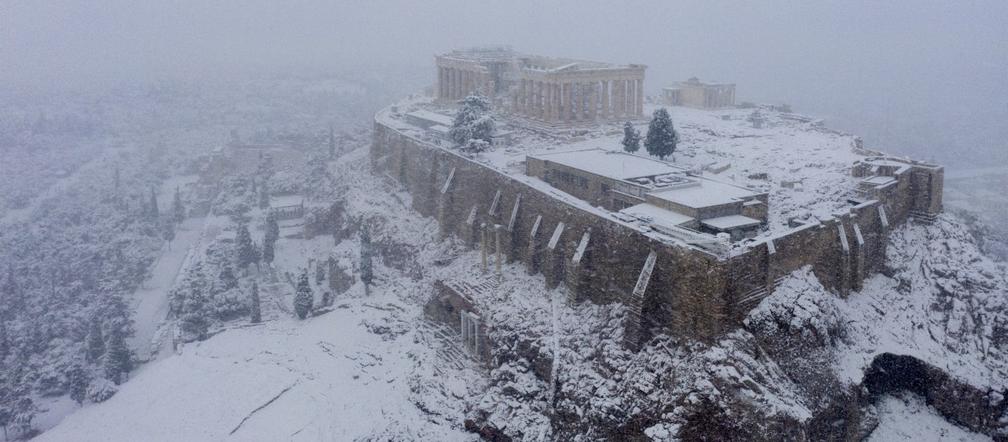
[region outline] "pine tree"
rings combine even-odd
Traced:
[[[80,364],[74,364],[68,371],[66,377],[70,398],[72,399],[80,405],[82,404],[86,396],[87,388],[90,382],[88,373]]]
[[[153,185],[150,189],[150,201],[148,209],[149,211],[149,216],[151,220],[155,220],[159,218],[160,215],[155,191]]]
[[[373,278],[372,247],[369,231],[364,227],[361,232],[361,250],[360,277],[362,282],[367,286],[371,285]]]
[[[305,319],[311,310],[313,305],[313,297],[308,277],[307,270],[303,270],[299,278],[294,302],[295,312],[300,319]]]
[[[496,126],[495,122],[489,114],[491,106],[488,99],[477,94],[468,96],[464,99],[460,108],[453,121],[453,125],[449,131],[450,138],[459,146],[467,146],[470,140],[475,139],[490,143]]]
[[[235,275],[231,266],[227,261],[222,264],[221,270],[219,275],[220,285],[223,291],[230,290],[238,286],[238,281]]]
[[[259,292],[257,283],[253,282],[251,289],[250,302],[250,319],[251,323],[257,323],[261,322],[261,306]]]
[[[182,223],[185,218],[185,208],[182,202],[180,192],[178,187],[176,187],[173,202],[173,218],[175,223]]]
[[[86,352],[87,360],[91,362],[98,362],[106,350],[104,339],[100,322],[97,320],[92,320],[91,327],[86,339]]]
[[[653,117],[649,124],[648,132],[644,143],[647,150],[650,155],[659,157],[662,160],[674,153],[678,139],[678,136],[674,129],[670,116],[665,108],[660,108],[654,112]]]
[[[236,256],[235,260],[242,269],[247,269],[248,265],[256,262],[254,246],[248,228],[246,224],[240,224],[237,229],[236,241],[235,246]]]
[[[639,150],[640,146],[640,136],[638,132],[630,121],[627,121],[624,126],[624,137],[622,141],[622,144],[626,152],[633,153]]]
[[[329,128],[328,146],[328,150],[329,158],[331,159],[335,158],[335,140],[333,127],[331,124]]]
[[[104,365],[105,374],[108,379],[118,385],[122,382],[123,376],[132,370],[132,357],[130,352],[125,343],[124,332],[120,329],[114,329],[110,334],[108,350],[105,356]]]

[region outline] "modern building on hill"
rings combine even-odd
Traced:
[[[597,206],[647,221],[651,227],[658,229],[684,228],[713,234],[728,233],[734,241],[752,235],[766,222],[768,195],[729,183],[700,176],[666,162],[622,152],[599,149],[580,150],[530,155],[526,157],[526,174],[540,179],[554,187]]]

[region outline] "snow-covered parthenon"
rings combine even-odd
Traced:
[[[437,74],[436,97],[441,101],[458,100],[471,93],[477,92],[489,97],[500,97],[507,102],[509,110],[516,115],[550,125],[561,125],[613,120],[639,117],[643,115],[645,65],[638,64],[620,65],[608,63],[519,54],[507,47],[486,47],[457,50],[436,56]]]

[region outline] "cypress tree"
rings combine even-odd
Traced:
[[[150,196],[149,211],[150,219],[155,220],[160,216],[157,200],[154,187],[152,186],[150,189]]]
[[[274,245],[275,241],[271,241],[267,238],[264,238],[262,253],[262,261],[267,264],[269,264],[273,262],[275,250],[274,249]]]
[[[266,240],[270,242],[275,242],[279,237],[280,232],[279,229],[278,221],[275,214],[271,212],[267,217],[267,223],[265,235]]]
[[[313,304],[313,297],[306,268],[300,275],[294,302],[295,312],[300,319],[305,319],[312,308]]]
[[[665,108],[660,108],[654,112],[652,120],[650,121],[648,130],[644,144],[649,154],[658,157],[662,160],[674,153],[678,139],[678,136],[674,129],[670,116]]]
[[[248,265],[256,262],[254,246],[247,225],[243,223],[238,226],[235,245],[236,249],[236,258],[235,260],[242,269],[246,269]]]
[[[100,322],[97,320],[92,320],[91,328],[87,336],[86,344],[87,352],[87,360],[91,362],[98,362],[106,350]]]
[[[251,289],[250,300],[250,319],[251,323],[257,323],[261,322],[261,306],[258,287],[257,283],[253,282]]]
[[[178,187],[176,187],[173,202],[173,218],[175,223],[182,223],[185,218],[185,208],[182,202],[180,192]]]
[[[266,182],[262,182],[264,183],[260,187],[259,196],[259,200],[258,204],[261,209],[268,209],[270,206],[270,202],[269,191]]]

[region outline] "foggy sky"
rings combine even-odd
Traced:
[[[934,153],[936,158],[954,160],[966,151],[1004,162],[1008,135],[1008,2],[778,2],[564,1],[431,1],[380,0],[331,2],[311,1],[136,2],[132,1],[5,1],[0,4],[0,79],[6,88],[67,88],[183,77],[219,76],[249,70],[281,71],[307,67],[328,69],[397,67],[433,71],[432,55],[455,47],[505,43],[522,52],[648,65],[646,88],[652,94],[670,82],[691,77],[737,83],[739,100],[791,103],[797,111],[818,115],[845,129],[865,134],[869,143],[897,151]]]

